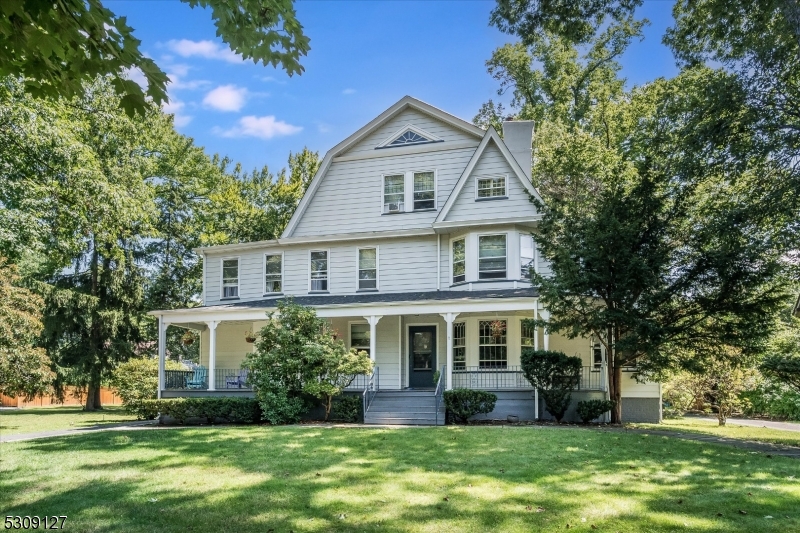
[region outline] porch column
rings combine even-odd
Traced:
[[[166,346],[166,325],[164,321],[163,315],[159,315],[158,324],[158,385],[157,398],[161,399],[162,391],[165,386],[165,368]]]
[[[544,346],[544,350],[548,350],[549,348],[549,334],[547,328],[545,328],[544,333],[543,340]],[[548,311],[542,309],[541,314],[543,320],[548,321],[550,315]]]
[[[209,358],[208,381],[208,390],[212,391],[216,390],[215,385],[216,351],[216,329],[220,321],[208,321],[207,323],[209,330]]]
[[[539,404],[538,399],[538,388],[534,388],[534,420],[539,420],[539,412],[538,408]],[[534,350],[539,350],[538,327],[534,327]],[[538,319],[538,299],[534,308],[534,319]]]
[[[446,356],[446,379],[445,386],[446,390],[452,389],[453,379],[452,380],[453,358],[453,322],[459,313],[454,313],[442,313],[441,315],[446,322],[447,343]]]
[[[364,316],[370,326],[370,358],[374,364],[376,360],[376,328],[377,324],[382,317],[382,316],[371,315],[371,316]]]

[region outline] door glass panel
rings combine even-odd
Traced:
[[[432,365],[433,336],[431,332],[415,332],[413,338],[413,370],[432,370]]]

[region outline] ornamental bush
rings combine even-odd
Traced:
[[[571,392],[576,388],[580,381],[580,373],[583,365],[580,357],[568,356],[562,352],[545,350],[536,350],[529,348],[523,348],[521,358],[521,365],[524,376],[539,393],[545,401],[545,408],[559,423],[563,418],[571,401]]]
[[[457,421],[468,423],[468,419],[477,414],[486,414],[493,411],[496,403],[497,397],[495,394],[484,391],[460,388],[444,391],[444,400],[447,410],[451,412]]]
[[[332,419],[346,422],[355,423],[359,421],[363,401],[361,396],[351,395],[339,397],[333,404],[332,411]]]
[[[158,360],[153,358],[133,358],[116,367],[112,373],[110,383],[111,387],[122,400],[123,405],[127,412],[135,415],[140,419],[151,419],[156,416],[145,416],[145,412],[149,413],[149,411],[141,409],[143,400],[151,400],[157,398],[158,378]],[[167,360],[165,366],[166,370],[186,370],[183,364]]]
[[[613,408],[615,404],[613,400],[591,399],[593,400],[581,401],[577,403],[576,411],[578,415],[584,423],[588,423],[598,418]]]
[[[219,419],[229,423],[257,423],[262,419],[258,401],[253,398],[213,397],[199,397],[197,398],[175,398],[155,400],[142,400],[139,405],[137,414],[141,413],[141,418],[152,419],[159,415],[171,417],[183,425],[187,420],[200,418],[202,422],[213,423]]]

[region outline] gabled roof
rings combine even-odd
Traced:
[[[282,235],[283,238],[290,237],[295,230],[326,173],[333,159],[349,149],[401,112],[408,108],[414,109],[431,116],[443,122],[478,138],[484,137],[484,131],[476,126],[426,103],[409,96],[405,96],[366,125],[328,151],[310,185],[299,204]]]
[[[534,187],[521,167],[492,126],[488,128],[480,144],[471,158],[442,209],[434,222],[434,224],[445,220],[447,215],[457,200],[458,197],[483,153],[491,140],[496,145],[513,170],[515,175],[530,195],[542,202],[542,198]]]

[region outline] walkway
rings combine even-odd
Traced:
[[[763,427],[773,429],[789,431],[800,432],[800,422],[786,422],[755,419],[750,419],[728,418],[726,423],[737,425],[762,428]],[[714,422],[718,422],[716,417],[696,416],[692,418]]]

